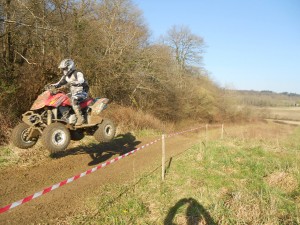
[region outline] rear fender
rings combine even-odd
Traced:
[[[103,110],[107,108],[107,105],[109,101],[109,99],[105,98],[100,98],[102,99],[97,99],[95,103],[91,106],[90,107],[92,110],[92,115],[99,115]]]
[[[103,120],[104,119],[100,116],[91,114],[92,115],[88,115],[87,120],[87,121],[89,125],[94,125],[101,124]]]

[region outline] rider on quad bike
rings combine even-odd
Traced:
[[[31,109],[22,114],[22,122],[17,125],[12,131],[11,140],[14,145],[19,148],[26,149],[34,146],[40,138],[45,147],[52,153],[60,152],[66,149],[71,140],[80,140],[86,135],[92,135],[97,141],[102,143],[109,142],[114,138],[116,132],[116,128],[114,124],[111,120],[102,117],[102,111],[107,108],[109,99],[105,98],[88,98],[88,86],[82,73],[76,70],[74,63],[71,59],[65,59],[60,63],[59,68],[63,70],[63,75],[58,83],[50,85],[46,85],[43,91],[32,104]],[[69,83],[71,95],[64,92],[60,87]]]
[[[77,120],[75,126],[79,126],[86,122],[82,114],[81,108],[80,105],[81,102],[88,98],[88,91],[89,87],[87,81],[86,81],[82,72],[76,70],[75,64],[73,60],[71,59],[65,59],[60,62],[58,68],[62,70],[63,74],[62,78],[56,83],[51,85],[57,88],[67,84],[70,86],[71,98],[72,107],[74,111],[77,118]]]

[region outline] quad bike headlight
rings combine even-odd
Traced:
[[[33,112],[34,111],[28,111],[22,115],[22,118],[23,122],[24,122],[30,126],[35,125],[41,122],[42,122],[42,118],[41,115],[38,114]]]
[[[30,116],[29,120],[31,123],[35,123],[37,119],[38,118],[34,115]]]

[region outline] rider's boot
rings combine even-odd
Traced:
[[[85,124],[85,120],[82,114],[82,112],[80,108],[80,106],[74,106],[73,108],[76,116],[77,118],[77,122],[76,120],[75,126],[79,126],[83,124],[84,122]]]

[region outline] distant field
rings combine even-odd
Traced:
[[[300,121],[300,107],[267,107],[267,115],[268,119],[285,120],[287,120]]]

